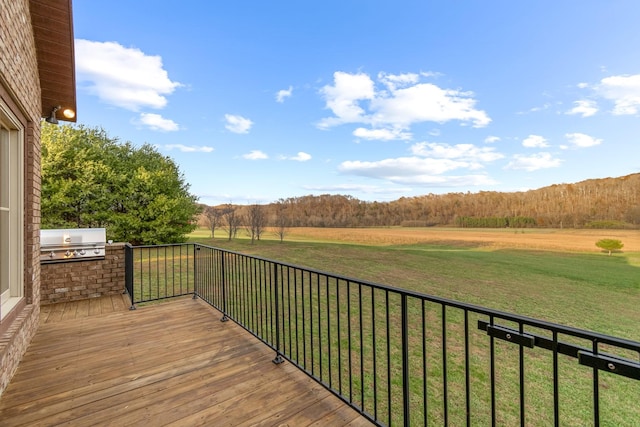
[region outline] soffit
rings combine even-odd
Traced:
[[[75,122],[77,115],[76,106],[76,94],[72,0],[30,0],[30,12],[35,41],[41,90],[42,109],[41,114],[43,118],[49,116],[53,108],[57,106],[61,107],[60,113],[67,108],[73,110],[76,114],[72,119],[65,118],[61,113],[57,115],[59,120]]]

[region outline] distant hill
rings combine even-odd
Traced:
[[[441,195],[431,194],[413,197],[405,197],[389,202],[366,202],[347,195],[311,195],[282,199],[275,203],[264,205],[269,223],[275,224],[278,219],[286,219],[287,226],[334,227],[388,226],[456,226],[495,227],[610,228],[640,228],[640,173],[615,178],[591,179],[572,184],[556,184],[538,189],[521,192],[503,192],[483,191],[475,193],[450,193]],[[246,206],[223,205],[216,207],[207,207],[206,211],[234,208],[240,216],[245,214]],[[208,222],[204,214],[201,221]]]

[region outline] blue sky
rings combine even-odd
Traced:
[[[221,1],[73,0],[79,124],[104,128],[110,136],[139,145],[148,142],[176,161],[199,201],[210,205],[268,203],[284,198],[315,194],[348,194],[362,200],[386,201],[432,193],[528,190],[550,185],[640,172],[640,4],[637,0],[435,1]]]

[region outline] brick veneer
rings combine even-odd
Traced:
[[[124,244],[117,243],[106,246],[105,258],[97,260],[75,261],[55,263],[45,263],[41,265],[41,305],[62,302],[72,301],[122,293],[125,288],[125,269]]]
[[[29,0],[0,0],[0,97],[25,128],[24,164],[25,177],[24,186],[24,300],[9,313],[4,313],[0,323],[0,396],[13,375],[21,359],[38,327],[40,294],[39,236],[40,220],[40,130],[41,92],[35,42],[31,24]]]

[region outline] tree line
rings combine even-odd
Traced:
[[[67,125],[55,126],[43,122],[41,133],[41,214],[42,228],[106,228],[108,239],[139,244],[176,243],[186,241],[186,235],[196,228],[196,216],[199,211],[195,196],[189,193],[189,186],[173,160],[161,154],[152,146],[147,143],[137,148],[130,143],[121,143],[101,129]]]
[[[211,217],[222,211],[216,223],[228,233],[229,227],[225,219],[228,212],[233,211],[235,220],[240,224],[235,228],[251,227],[251,210],[261,209],[261,221],[267,226],[282,230],[288,227],[356,227],[379,226],[442,226],[511,228],[545,227],[554,228],[640,228],[640,173],[615,178],[594,179],[572,184],[559,184],[522,192],[492,192],[433,194],[411,197],[403,197],[391,202],[363,201],[348,195],[310,195],[281,199],[273,203],[262,205],[238,205],[204,206],[205,211],[200,218],[200,224],[211,228]]]

